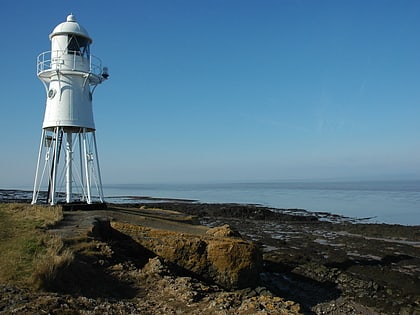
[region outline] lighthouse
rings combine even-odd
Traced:
[[[52,205],[62,202],[68,203],[79,202],[90,204],[94,202],[104,203],[104,199],[95,132],[95,127],[92,104],[93,95],[97,86],[106,80],[109,76],[107,68],[102,66],[101,60],[91,54],[90,48],[92,40],[87,31],[76,20],[75,15],[69,14],[65,22],[58,24],[49,36],[51,43],[51,50],[41,53],[37,59],[37,75],[45,87],[46,97],[46,105],[35,175],[32,205],[43,200]]]

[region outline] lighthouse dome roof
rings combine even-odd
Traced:
[[[51,34],[49,36],[50,40],[53,36],[57,35],[72,34],[73,34],[81,36],[86,38],[91,42],[93,41],[92,40],[89,35],[85,28],[80,25],[76,20],[74,15],[70,14],[69,16],[68,14],[66,21],[61,23],[55,27]]]

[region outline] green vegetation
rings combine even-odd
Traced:
[[[24,285],[30,287],[42,287],[49,279],[53,277],[56,270],[62,266],[71,262],[73,258],[73,254],[67,249],[63,249],[63,244],[60,238],[46,231],[48,227],[54,225],[62,219],[62,212],[60,207],[34,206],[23,204],[0,204],[0,283]]]

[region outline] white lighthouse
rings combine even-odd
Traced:
[[[92,40],[87,31],[76,21],[73,14],[67,16],[66,21],[56,26],[49,36],[51,43],[51,51],[41,53],[37,59],[37,75],[44,85],[47,99],[35,177],[32,204],[37,203],[42,197],[41,190],[47,190],[46,200],[52,205],[62,201],[69,203],[81,201],[90,204],[94,202],[103,202],[103,191],[95,133],[95,128],[92,105],[92,97],[96,87],[109,77],[107,67],[102,67],[101,60],[90,54],[90,47]]]

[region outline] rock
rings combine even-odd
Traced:
[[[92,225],[90,231],[88,231],[88,235],[98,239],[107,240],[111,237],[112,233],[112,229],[110,223],[110,219],[106,217],[94,217],[92,221]]]
[[[300,305],[293,301],[286,301],[280,297],[264,296],[257,296],[243,300],[238,308],[240,312],[239,314],[280,314],[286,314],[290,315],[295,314],[302,314],[301,311]]]
[[[256,293],[261,296],[272,296],[272,294],[267,288],[263,287],[259,287],[255,288]]]
[[[222,226],[211,228],[205,233],[208,235],[210,235],[218,237],[241,237],[241,234],[240,236],[239,232],[233,230],[228,224]]]
[[[170,273],[167,266],[165,265],[159,257],[155,257],[148,260],[150,261],[142,268],[142,272],[145,274],[149,274],[166,275]]]
[[[202,235],[196,235],[171,231],[153,229],[116,222],[112,222],[111,226],[115,229],[130,236],[139,244],[158,256],[187,271],[211,282],[214,282],[222,287],[230,290],[255,286],[258,282],[260,273],[262,269],[262,256],[256,245],[236,237],[215,236],[227,232],[231,234],[229,227],[223,227],[219,230],[215,229],[210,234]]]
[[[240,240],[222,238],[206,239],[206,255],[209,266],[206,271],[215,282],[225,288],[230,289],[243,288],[253,286],[258,282],[259,274],[262,269],[262,262],[261,255],[256,247],[251,243]]]

